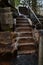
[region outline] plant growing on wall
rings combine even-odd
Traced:
[[[15,6],[18,6],[20,4],[20,0],[15,0]]]
[[[19,3],[24,6],[23,7],[27,5],[26,2],[26,0],[22,1]]]
[[[12,6],[15,7],[15,0],[10,0]]]
[[[11,0],[11,3],[13,7],[15,7],[19,5],[20,1],[21,0]]]

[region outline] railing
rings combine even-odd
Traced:
[[[42,25],[39,19],[34,12],[28,4],[28,7],[30,11],[34,16],[38,22],[36,25],[33,24],[35,27],[39,25],[39,23],[42,28]]]
[[[37,28],[38,25],[40,25],[40,30],[42,26],[40,20],[39,19],[31,8],[27,3],[27,6],[25,6],[28,10],[28,17],[27,16],[27,15],[22,14],[20,15],[24,15],[25,19],[26,18],[30,18],[32,21],[33,26],[35,26]],[[19,11],[19,13],[20,13],[20,12]]]

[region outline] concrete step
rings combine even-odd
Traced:
[[[21,38],[23,39],[19,39],[18,42],[19,44],[24,43],[24,44],[27,43],[34,43],[36,41],[32,38]]]

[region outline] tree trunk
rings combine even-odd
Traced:
[[[37,65],[43,65],[43,34],[40,39],[39,50],[39,64]]]

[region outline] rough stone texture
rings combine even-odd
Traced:
[[[12,32],[0,32],[0,53],[3,52],[11,52],[17,49],[15,47],[16,37],[16,33]]]
[[[12,14],[11,9],[10,7],[6,7],[4,8],[0,8],[0,19],[1,29],[4,31],[9,30],[13,28],[13,18]]]
[[[9,7],[1,8],[0,6],[0,11],[1,13],[4,12],[2,13],[6,12],[10,12],[11,10],[11,8]]]

